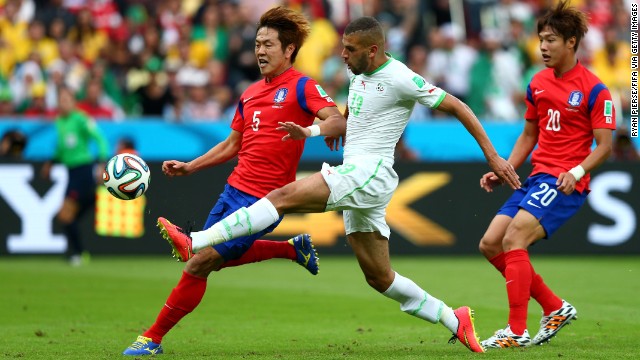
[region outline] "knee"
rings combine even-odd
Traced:
[[[508,251],[516,249],[523,249],[527,248],[530,242],[531,238],[530,232],[523,228],[516,225],[517,226],[510,227],[507,231],[502,242],[503,251]]]
[[[528,239],[525,235],[521,233],[514,232],[512,233],[507,233],[504,238],[502,244],[503,251],[505,252],[517,249],[526,249],[528,246]]]
[[[365,274],[365,278],[368,285],[379,292],[385,292],[391,285],[393,281],[393,276],[386,274]]]
[[[292,191],[289,185],[284,187],[276,189],[270,192],[266,197],[278,211],[280,213],[288,208],[288,204],[287,200],[291,197]]]
[[[224,261],[219,253],[211,248],[207,248],[209,249],[204,249],[193,256],[187,263],[185,269],[186,272],[192,275],[200,277],[208,277],[209,274],[220,266]]]
[[[490,259],[502,252],[502,243],[501,239],[494,239],[484,236],[479,243],[479,249],[480,253],[484,255],[488,259]]]

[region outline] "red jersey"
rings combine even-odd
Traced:
[[[271,191],[281,187],[295,180],[298,164],[304,149],[304,140],[281,140],[288,133],[276,130],[278,123],[290,121],[304,127],[312,125],[318,111],[329,106],[337,106],[316,81],[291,68],[269,81],[261,80],[249,86],[241,96],[231,125],[232,129],[242,133],[241,149],[238,154],[238,163],[228,179],[230,185],[242,191],[257,197],[263,197]]]
[[[560,173],[565,172],[580,164],[590,153],[594,138],[593,130],[600,128],[616,130],[615,113],[610,92],[596,76],[578,62],[573,68],[559,78],[554,75],[553,69],[547,68],[534,75],[527,89],[526,101],[527,109],[525,115],[526,121],[537,121],[539,130],[538,147],[533,151],[531,160],[533,167],[532,175],[544,173],[558,177]],[[580,192],[588,188],[590,177],[588,173],[576,185],[576,190]]]

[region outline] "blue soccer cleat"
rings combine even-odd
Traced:
[[[135,342],[132,343],[123,353],[123,355],[141,356],[162,354],[163,350],[161,344],[152,342],[152,339],[141,335],[139,335]]]
[[[311,236],[308,234],[300,234],[288,240],[289,243],[295,248],[297,257],[296,262],[305,268],[313,275],[317,275],[319,271],[319,259],[317,256],[317,254],[312,242]]]

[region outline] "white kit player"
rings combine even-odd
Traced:
[[[496,174],[514,189],[520,186],[517,174],[509,164],[498,155],[479,122],[468,106],[439,88],[427,83],[424,79],[384,52],[384,35],[380,24],[373,17],[365,17],[352,21],[346,28],[342,39],[344,48],[342,56],[350,71],[350,82],[343,164],[335,167],[324,164],[321,171],[273,191],[250,207],[241,209],[206,230],[187,234],[178,230],[170,232],[173,248],[186,257],[204,248],[266,228],[286,213],[315,213],[343,209],[346,235],[369,285],[384,295],[399,302],[402,311],[433,323],[441,323],[453,333],[452,340],[458,339],[473,352],[483,352],[474,329],[472,311],[467,305],[454,310],[422,289],[411,280],[398,274],[391,268],[388,243],[390,230],[385,220],[385,210],[398,184],[398,177],[393,168],[395,146],[403,132],[416,102],[447,112],[459,119],[479,144],[490,166]],[[322,135],[317,127],[302,127],[293,123],[282,123],[282,129],[288,131],[292,140],[313,136]],[[332,147],[338,146],[339,139],[326,139]]]

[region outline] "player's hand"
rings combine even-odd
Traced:
[[[337,137],[327,136],[323,139],[328,148],[332,151],[339,151],[341,145],[344,149],[345,140],[344,136]]]
[[[280,126],[276,128],[276,130],[285,131],[289,133],[283,137],[281,141],[286,141],[290,139],[293,140],[301,140],[311,136],[311,130],[301,126],[293,122],[277,122]]]
[[[557,189],[566,195],[570,195],[575,189],[576,183],[576,179],[570,172],[564,172],[560,174],[556,183]]]
[[[515,171],[514,167],[508,162],[500,156],[497,155],[492,157],[488,161],[489,165],[495,174],[497,176],[505,183],[509,185],[513,189],[519,189],[521,185],[518,174]]]
[[[480,187],[486,191],[487,192],[493,192],[493,189],[498,186],[503,184],[504,182],[493,172],[488,172],[481,177],[480,182]]]
[[[188,175],[192,172],[189,168],[189,163],[187,163],[175,160],[170,160],[168,161],[164,161],[162,165],[162,170],[165,175],[170,176],[179,176]]]

